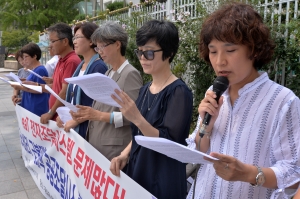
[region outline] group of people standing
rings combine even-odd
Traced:
[[[100,26],[88,22],[75,26],[73,38],[72,31],[68,24],[59,23],[48,28],[50,47],[59,58],[52,78],[46,78],[49,74],[38,61],[40,57],[36,52],[21,50],[26,67],[45,77],[45,81],[28,75],[26,83],[42,86],[44,93],[38,94],[21,87],[16,88],[28,93],[22,99],[21,106],[41,116],[41,123],[45,124],[51,119],[57,121],[57,125],[67,132],[72,128],[90,143],[102,154],[111,161],[110,171],[119,177],[121,170],[156,197],[160,199],[189,198],[203,199],[209,198],[286,198],[295,193],[288,193],[289,188],[297,189],[300,181],[300,145],[296,143],[300,137],[300,102],[298,97],[290,90],[270,80],[267,73],[259,71],[262,66],[270,62],[275,46],[271,38],[269,29],[264,25],[261,17],[251,6],[241,3],[231,3],[223,6],[209,16],[202,25],[199,47],[200,55],[214,70],[217,76],[226,76],[229,82],[229,87],[217,102],[216,94],[209,88],[199,106],[199,117],[195,131],[189,136],[192,113],[193,97],[191,91],[184,82],[173,74],[170,66],[180,44],[178,30],[173,23],[167,21],[149,20],[136,32],[136,42],[137,48],[134,52],[140,61],[144,72],[152,76],[152,81],[143,85],[142,79],[139,73],[128,61],[125,57],[128,35],[118,23],[108,22]],[[201,165],[189,193],[187,191],[185,164],[137,144],[134,138],[136,135],[165,138],[208,154],[219,160],[206,159],[213,164]],[[103,73],[116,81],[121,90],[116,92],[119,98],[111,96],[122,108],[114,107],[95,101],[87,96],[77,85],[67,84],[64,79],[73,76],[79,76],[96,72]],[[71,113],[72,119],[64,124],[56,114],[56,109],[63,105],[51,95],[48,107],[38,112],[32,111],[30,103],[35,103],[33,95],[49,97],[44,87],[47,83],[60,97],[77,106],[79,110]],[[199,129],[202,124],[202,119],[208,112],[212,117],[203,137],[199,135]],[[82,55],[82,62],[77,55]]]

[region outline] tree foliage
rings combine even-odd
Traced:
[[[55,23],[59,22],[63,22],[70,23],[79,12],[75,9],[74,10],[74,5],[81,0],[42,0],[0,0],[0,10],[1,26],[5,29],[13,27],[18,29],[35,30],[41,31]]]
[[[116,1],[112,3],[111,3],[106,6],[107,9],[109,9],[109,11],[113,11],[124,7],[124,2],[120,1]]]
[[[178,77],[184,79],[193,92],[194,96],[194,101],[193,125],[194,128],[198,113],[197,109],[201,99],[203,99],[206,91],[212,83],[215,77],[215,74],[211,66],[199,58],[199,52],[198,48],[199,42],[199,35],[204,18],[209,14],[206,7],[197,0],[196,7],[198,13],[201,13],[200,17],[192,18],[189,11],[181,11],[180,6],[173,5],[173,20],[178,28],[180,37],[180,45],[177,53],[172,63],[172,72]],[[281,15],[281,25],[275,23],[267,19],[272,19],[271,14],[275,11],[270,11],[264,22],[270,27],[272,36],[276,44],[276,47],[272,62],[264,66],[263,70],[268,72],[271,79],[293,90],[297,96],[300,96],[300,81],[299,77],[300,71],[300,33],[299,29],[300,25],[300,18],[299,13],[297,19],[290,20],[286,25],[284,21],[286,17],[281,13],[274,14],[274,21]],[[151,81],[151,77],[143,72],[143,70],[138,60],[134,54],[133,49],[137,48],[135,41],[136,32],[141,25],[152,17],[147,11],[147,4],[142,4],[141,12],[132,12],[130,18],[124,19],[120,17],[119,21],[129,34],[129,40],[126,53],[127,58],[133,66],[140,70],[143,77],[144,82]],[[228,2],[227,0],[219,2],[215,1],[210,2],[211,11]],[[261,2],[254,0],[252,4],[264,17],[264,9],[260,8]],[[294,13],[290,13],[290,16],[294,16]],[[284,33],[288,29],[288,34]],[[292,7],[290,10],[293,11]]]
[[[9,31],[4,31],[2,37],[2,45],[6,47],[6,58],[8,54],[14,53],[23,46],[30,42],[29,36],[30,38],[31,34],[26,31],[22,30],[13,30]]]

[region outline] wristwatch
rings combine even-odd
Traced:
[[[259,166],[256,166],[258,171],[258,173],[256,177],[256,184],[252,184],[250,183],[251,185],[255,187],[260,186],[262,186],[265,182],[265,176],[262,170]]]
[[[52,113],[51,109],[49,109],[48,113],[52,115],[53,115],[53,111]]]

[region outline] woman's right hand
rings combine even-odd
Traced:
[[[64,128],[64,124],[60,118],[61,117],[57,116],[56,121],[57,126],[60,128]]]
[[[217,102],[215,99],[217,97],[215,93],[212,91],[210,90],[206,92],[206,95],[199,105],[198,110],[199,113],[202,119],[204,118],[206,113],[209,113],[212,117],[209,124],[211,125],[208,125],[212,127],[216,120],[218,116],[221,105],[222,107],[223,101],[223,96],[221,96],[218,103]]]
[[[12,99],[13,103],[14,101],[18,96],[17,95],[13,95],[11,99]]]
[[[122,170],[126,165],[128,161],[129,157],[130,156],[123,154],[125,153],[121,153],[120,155],[116,157],[111,160],[110,171],[115,175],[120,177],[120,170]]]
[[[15,107],[17,103],[21,102],[22,98],[14,98],[13,103]]]
[[[53,78],[51,77],[45,77],[45,75],[42,79],[47,83],[45,84],[52,84],[53,82]]]
[[[74,120],[69,120],[69,122],[68,120],[64,126],[64,131],[66,132],[70,132],[71,127],[72,129],[80,124],[76,121]]]

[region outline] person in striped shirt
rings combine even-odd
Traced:
[[[187,197],[200,199],[213,198],[248,198],[252,199],[263,198],[289,198],[295,191],[289,192],[289,188],[297,189],[300,179],[300,147],[299,143],[300,137],[300,102],[298,97],[289,89],[270,80],[267,73],[260,71],[263,65],[268,64],[271,60],[275,47],[270,37],[270,31],[263,23],[262,17],[249,5],[241,3],[229,3],[210,15],[203,24],[200,35],[200,54],[203,59],[212,66],[217,76],[226,76],[229,81],[229,86],[217,103],[216,96],[211,87],[207,90],[205,98],[201,101],[198,109],[199,117],[196,129],[187,141],[189,147],[199,150],[214,157],[219,160],[209,160],[212,164],[201,165],[198,172],[197,177]],[[209,136],[200,137],[198,131],[206,112],[213,116],[205,131]]]

